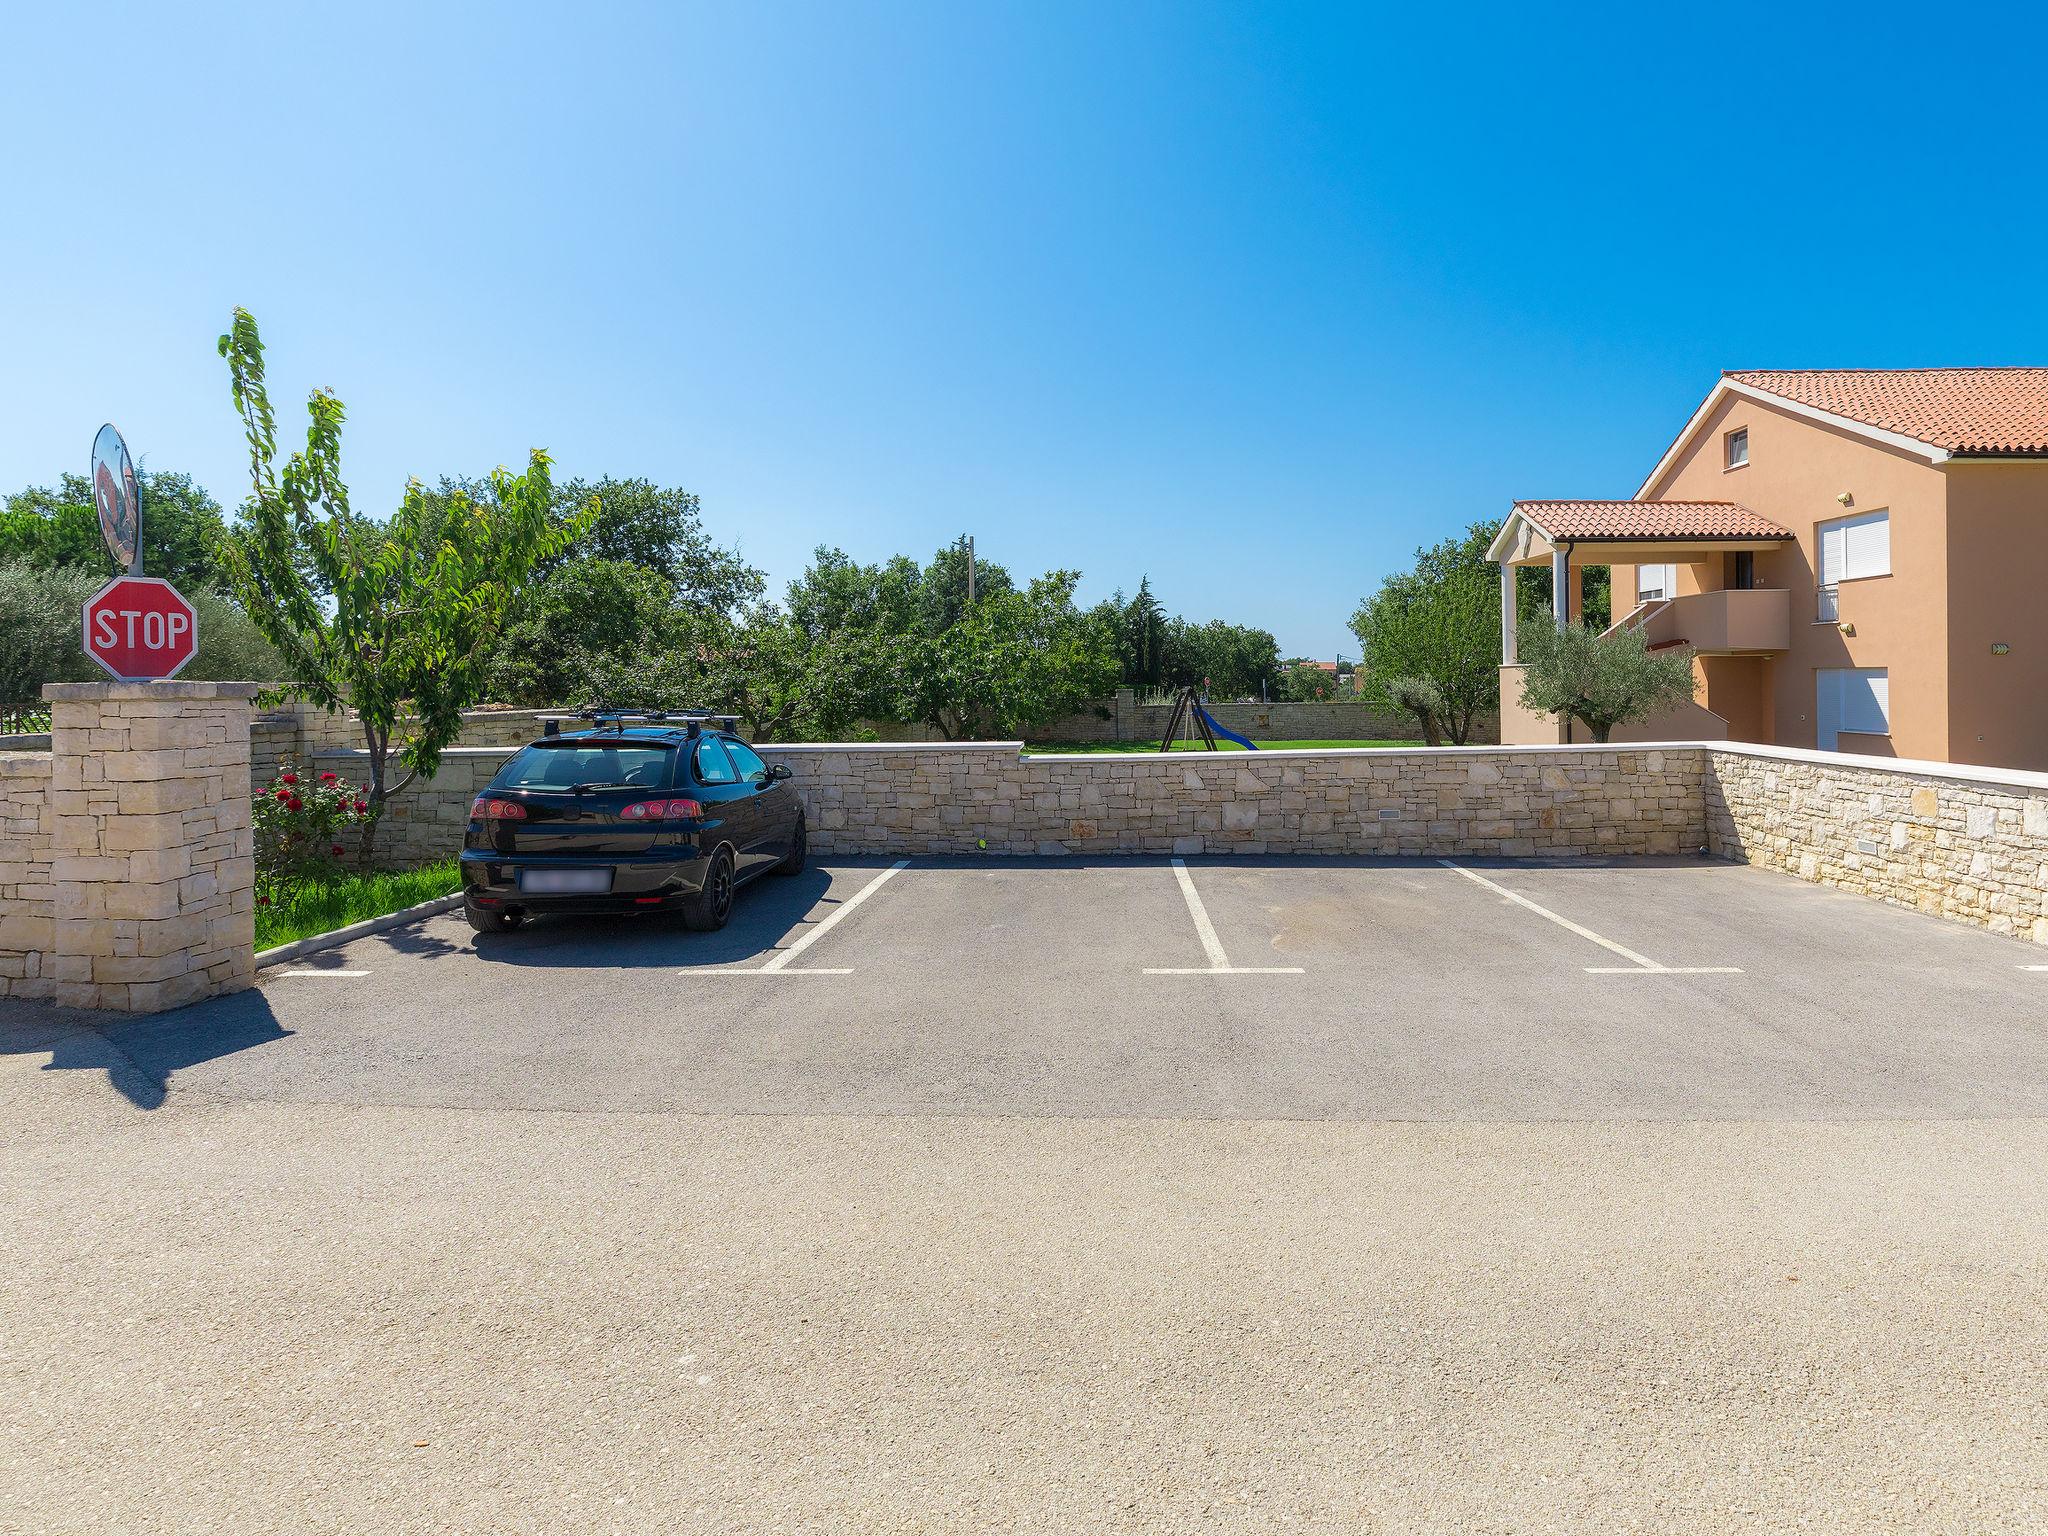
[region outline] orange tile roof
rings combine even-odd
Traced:
[[[2048,454],[2048,367],[1986,367],[1885,370],[1781,370],[1727,371],[1725,379],[1961,455]]]
[[[1724,501],[1558,501],[1516,501],[1514,508],[1553,540],[1790,540],[1795,535],[1743,505]]]

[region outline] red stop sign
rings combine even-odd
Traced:
[[[198,635],[197,615],[191,604],[164,579],[140,576],[121,576],[111,581],[83,605],[83,637],[85,653],[116,679],[136,681],[173,678],[196,654]]]

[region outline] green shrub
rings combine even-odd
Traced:
[[[0,564],[0,711],[39,707],[44,683],[82,681],[104,674],[83,654],[81,606],[103,582],[95,572],[78,568],[35,569],[22,560]]]

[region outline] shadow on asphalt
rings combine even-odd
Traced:
[[[528,967],[658,968],[679,969],[744,965],[765,961],[781,943],[800,937],[806,914],[818,907],[820,921],[866,881],[860,869],[841,881],[841,895],[828,897],[832,882],[825,870],[814,867],[795,877],[762,876],[741,889],[728,927],[710,934],[686,930],[679,913],[583,916],[555,915],[536,917],[509,934],[474,934],[472,951],[481,962]],[[462,948],[432,934],[411,930],[389,936],[393,948],[405,953],[433,955]]]
[[[177,1071],[287,1038],[260,991],[251,990],[142,1019],[67,1009],[49,1009],[43,1022],[0,1025],[0,1056],[49,1052],[44,1071],[104,1071],[110,1084],[138,1109],[155,1110],[165,1101],[171,1076]]]

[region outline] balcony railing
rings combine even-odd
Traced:
[[[1614,627],[1639,630],[1651,646],[1684,644],[1706,654],[1749,654],[1788,650],[1790,643],[1790,593],[1784,589],[1727,589],[1646,602]]]
[[[1831,584],[1818,586],[1817,593],[1817,617],[1819,622],[1837,622],[1839,617],[1838,586]]]

